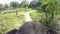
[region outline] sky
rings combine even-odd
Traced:
[[[21,0],[0,0],[0,3],[4,4],[8,4],[13,1],[15,1],[21,3],[23,1]],[[27,0],[29,2],[33,0]]]

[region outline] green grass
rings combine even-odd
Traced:
[[[34,22],[35,21],[39,21],[40,19],[45,17],[43,12],[40,11],[40,12],[36,10],[35,10],[31,12],[30,11],[30,15]]]
[[[0,11],[0,14],[7,14],[12,13],[16,13],[16,11],[21,12],[25,12],[25,8],[15,8],[17,9],[10,10],[6,10]],[[31,8],[26,8],[26,12],[28,12],[32,10]]]
[[[18,16],[15,15],[15,13],[11,14],[0,15],[0,25],[1,23],[0,28],[0,34],[5,34],[6,32],[7,31],[14,28],[18,29],[19,25],[22,25],[24,22],[24,16],[21,14]]]
[[[24,15],[22,14],[21,14],[18,16],[16,16],[15,12],[16,14],[16,10],[19,12],[25,12],[25,9],[24,11],[25,8],[20,8],[22,9],[18,8],[16,9],[10,10],[0,11],[0,34],[4,34],[8,31],[14,28],[18,29],[25,21],[24,19]],[[40,19],[45,18],[45,13],[41,11],[33,10],[29,8],[29,10],[27,7],[27,12],[30,12],[30,15],[34,22],[35,21],[40,21]],[[59,19],[58,21],[60,21]],[[59,16],[59,18],[60,18],[60,17]],[[60,22],[59,23],[60,25]]]
[[[25,21],[24,19],[24,15],[22,14],[21,14],[18,16],[16,16],[16,11],[21,12],[25,12],[25,8],[19,8],[11,10],[6,10],[0,11],[0,34],[4,34],[8,31],[14,28],[18,29]],[[31,9],[29,8],[30,9],[26,8],[28,13]]]

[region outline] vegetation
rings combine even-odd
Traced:
[[[19,25],[22,25],[24,22],[24,16],[22,14],[17,17],[15,14],[15,13],[11,14],[0,15],[0,34],[3,34],[7,32],[5,31],[7,31],[14,28],[18,29]]]
[[[8,31],[14,28],[18,29],[20,26],[18,25],[21,25],[25,22],[24,15],[20,13],[24,13],[26,12],[24,11],[29,12],[30,15],[33,21],[37,21],[41,23],[46,26],[47,29],[52,28],[56,30],[58,33],[60,30],[58,26],[60,26],[60,4],[59,0],[35,0],[30,2],[30,5],[27,1],[26,3],[27,0],[24,1],[21,1],[23,2],[19,4],[18,2],[14,1],[11,2],[9,7],[8,3],[7,5],[6,3],[3,7],[3,4],[0,4],[0,34],[4,34]],[[19,16],[16,16],[16,10],[18,12]],[[58,16],[58,17],[57,18],[57,16]]]
[[[19,3],[15,1],[14,1],[10,3],[10,7],[15,8],[17,8],[19,5]]]
[[[9,8],[8,4],[5,4],[4,8],[7,9]]]

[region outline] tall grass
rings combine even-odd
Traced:
[[[24,17],[21,13],[19,16],[17,16],[13,13],[14,14],[10,14],[0,15],[0,34],[5,34],[6,32],[7,31],[14,28],[18,28],[20,26],[24,23]]]

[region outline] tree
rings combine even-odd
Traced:
[[[10,7],[15,8],[19,7],[19,3],[15,1],[13,1],[10,3]]]
[[[29,3],[27,2],[26,1],[26,0],[22,1],[22,3],[20,5],[20,6],[26,8],[24,7],[28,7]]]
[[[0,10],[4,9],[3,8],[3,5],[1,3],[0,5]]]
[[[20,7],[26,8],[25,9],[26,12],[27,10],[29,4],[30,3],[26,1],[28,0],[23,0],[21,4],[20,3]]]
[[[43,4],[41,4],[41,9],[44,11],[46,16],[45,23],[44,23],[47,27],[48,28],[55,28],[56,26],[55,25],[56,23],[54,21],[54,17],[56,14],[54,13],[58,13],[58,8],[59,6],[58,1],[54,0],[41,0],[39,1]],[[49,19],[49,17],[50,17],[50,18]]]
[[[32,1],[31,0],[29,7],[33,9],[35,9],[42,4],[40,2]]]
[[[8,4],[5,4],[4,7],[6,9],[10,8],[9,7]]]

